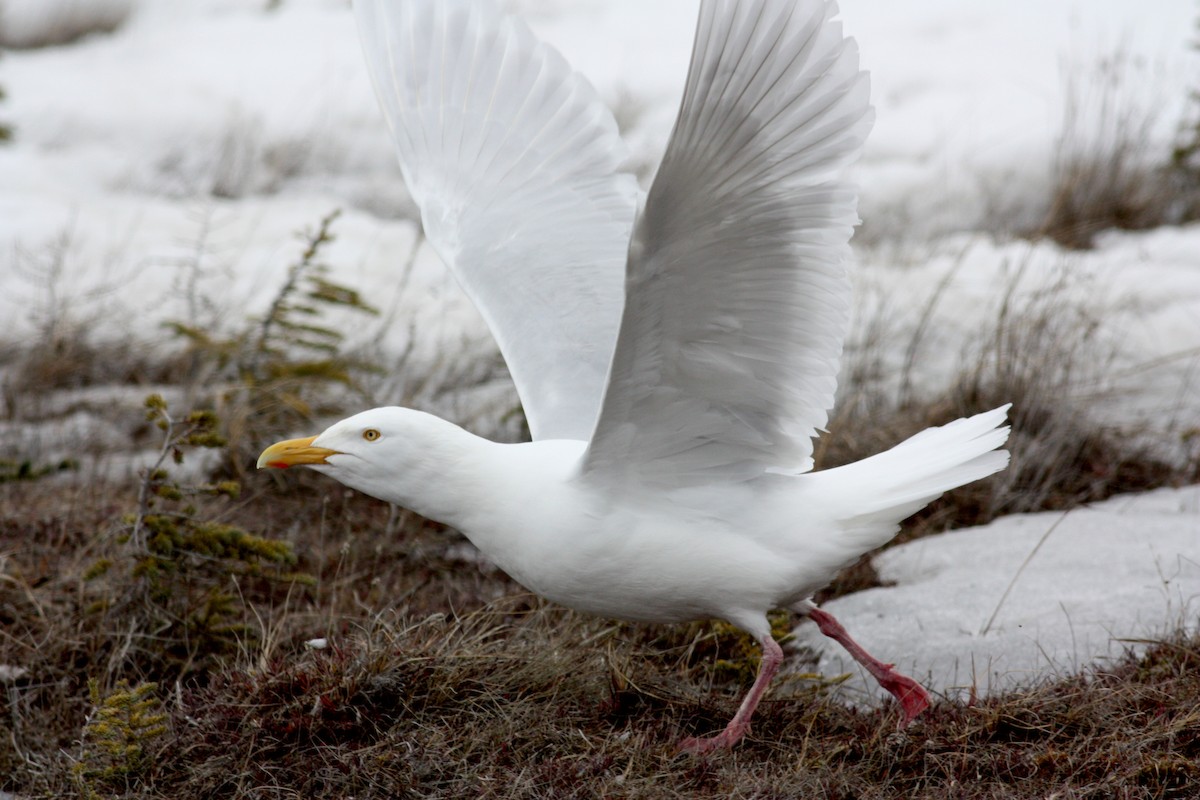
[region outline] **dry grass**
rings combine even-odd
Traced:
[[[955,378],[933,391],[916,388],[915,367],[931,345],[924,339],[945,295],[935,291],[918,320],[905,329],[883,323],[860,338],[864,344],[848,354],[842,375],[840,400],[815,452],[819,469],[852,462],[883,450],[928,427],[1011,403],[1010,466],[1000,474],[953,491],[907,524],[901,541],[947,528],[983,524],[1003,514],[1070,508],[1127,492],[1200,481],[1200,451],[1173,463],[1165,454],[1174,448],[1153,448],[1141,431],[1120,428],[1089,413],[1089,407],[1110,392],[1108,376],[1117,353],[1103,332],[1103,300],[1092,291],[1080,291],[1079,278],[1066,268],[1046,277],[1029,260],[1013,265],[994,312],[962,346]],[[897,341],[907,342],[898,381],[885,361]],[[948,285],[956,265],[941,286]]]
[[[113,613],[85,614],[90,599],[122,593],[125,587],[81,579],[86,567],[111,544],[103,534],[133,500],[128,488],[27,483],[0,486],[0,619],[0,663],[28,670],[0,691],[0,714],[11,734],[0,739],[0,789],[24,796],[203,797],[854,797],[1010,798],[1017,797],[1122,798],[1184,797],[1200,776],[1200,639],[1157,643],[1142,660],[970,705],[941,702],[908,734],[895,733],[895,711],[856,712],[823,698],[822,684],[800,677],[781,682],[760,709],[751,737],[733,753],[700,760],[676,757],[673,744],[685,735],[718,729],[733,712],[744,684],[714,667],[716,656],[736,656],[740,644],[703,626],[624,626],[567,612],[524,595],[499,572],[478,567],[458,538],[414,517],[395,519],[385,505],[333,487],[282,496],[260,484],[239,502],[208,500],[203,512],[269,534],[287,532],[316,584],[286,591],[249,580],[243,585],[248,633],[240,650],[211,669],[175,683],[132,654],[155,644],[127,642],[128,621]],[[92,708],[86,685],[90,677],[110,691],[123,679],[134,683],[159,679],[155,697],[168,718],[165,731],[140,743],[148,756],[132,774],[83,780],[76,765],[92,757],[81,734]],[[320,637],[330,646],[315,650],[303,643]]]
[[[1200,187],[1186,160],[1167,152],[1156,152],[1148,146],[1160,121],[1158,107],[1152,96],[1153,79],[1147,67],[1122,50],[1097,64],[1091,74],[1068,73],[1063,118],[1053,161],[1049,202],[1039,226],[1023,233],[1036,237],[1048,237],[1069,248],[1091,248],[1098,233],[1110,229],[1141,230],[1193,220],[1200,211]]]
[[[839,387],[839,401],[814,453],[818,470],[850,463],[885,450],[925,429],[1011,403],[1010,465],[1002,473],[949,491],[906,522],[890,546],[950,529],[985,524],[1005,514],[1069,509],[1124,493],[1200,482],[1200,448],[1186,440],[1164,447],[1161,437],[1099,421],[1089,407],[1106,395],[1115,352],[1102,332],[1102,300],[1092,292],[1078,292],[1077,277],[1066,269],[1047,282],[1027,260],[1013,267],[996,311],[963,345],[955,378],[932,391],[918,388],[914,369],[932,346],[926,339],[958,264],[946,275],[915,322],[898,325],[881,312],[869,314],[857,347],[846,352]],[[820,601],[880,584],[868,554],[818,595]],[[899,370],[887,360],[898,342],[905,342],[905,359]]]
[[[41,0],[37,3],[13,3],[0,1],[0,47],[27,49],[65,45],[94,34],[110,33],[118,29],[128,18],[133,8],[132,0]]]
[[[873,246],[908,240],[918,244],[935,236],[965,231],[985,231],[1002,238],[1049,239],[1068,249],[1091,249],[1098,235],[1111,230],[1139,231],[1200,220],[1200,92],[1193,90],[1190,106],[1181,119],[1167,118],[1168,111],[1177,108],[1162,74],[1169,57],[1147,57],[1119,47],[1097,60],[1063,65],[1062,113],[1049,151],[1025,164],[997,163],[970,177],[983,180],[972,183],[961,180],[966,175],[908,187],[908,191],[865,198],[864,224],[856,231],[856,244]],[[954,167],[969,174],[968,161],[988,156],[982,150]]]
[[[746,641],[712,626],[633,626],[575,615],[527,596],[454,533],[305,473],[286,473],[281,487],[265,474],[252,476],[241,499],[196,497],[197,516],[291,541],[310,584],[238,578],[237,645],[180,669],[172,634],[147,630],[124,573],[116,570],[88,579],[97,561],[123,553],[118,535],[138,501],[136,485],[50,479],[0,484],[0,667],[0,717],[10,733],[0,743],[0,790],[35,797],[647,797],[1042,798],[1187,798],[1200,756],[1200,639],[1161,642],[1145,657],[1100,672],[969,705],[941,702],[908,734],[895,733],[895,711],[859,712],[826,699],[822,681],[798,676],[780,683],[761,707],[751,737],[733,753],[699,761],[675,756],[674,745],[682,736],[717,731],[733,713],[755,662]],[[85,732],[95,711],[89,681],[107,698],[124,683],[149,688],[166,729],[136,742],[138,759],[100,771],[105,755]],[[948,502],[910,530],[909,536],[982,513],[961,500]],[[912,405],[890,430],[922,423],[936,405],[917,413]],[[983,369],[966,386],[986,385]],[[330,646],[316,650],[304,644],[319,638]],[[1069,461],[1055,475],[1072,475]]]

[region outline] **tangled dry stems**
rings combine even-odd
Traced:
[[[825,684],[800,675],[781,682],[763,705],[749,740],[733,754],[702,760],[675,757],[674,744],[681,736],[717,730],[734,710],[745,683],[714,663],[737,655],[739,642],[703,626],[634,626],[583,617],[522,595],[502,574],[462,562],[460,541],[420,519],[408,518],[393,539],[378,536],[390,516],[387,506],[331,487],[322,495],[279,496],[262,486],[249,489],[254,501],[234,507],[228,499],[206,499],[233,523],[290,533],[315,584],[283,593],[264,583],[246,582],[246,622],[258,629],[239,652],[184,682],[159,684],[153,696],[167,716],[164,730],[144,739],[139,771],[79,783],[77,765],[90,757],[84,727],[94,708],[86,684],[90,675],[115,690],[119,680],[153,681],[152,663],[130,657],[121,618],[80,613],[87,594],[125,592],[121,585],[83,587],[79,572],[96,554],[95,528],[109,523],[101,495],[118,504],[132,499],[119,487],[58,487],[28,482],[0,487],[0,550],[6,554],[0,600],[4,626],[0,663],[24,665],[28,673],[4,684],[0,712],[12,734],[0,742],[0,790],[57,798],[94,790],[102,796],[355,797],[1028,797],[1187,797],[1200,755],[1200,640],[1183,638],[1156,643],[1144,657],[973,704],[941,702],[908,734],[895,733],[895,710],[855,711],[825,699]],[[325,639],[323,650],[305,643]]]

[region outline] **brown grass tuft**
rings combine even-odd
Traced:
[[[947,493],[909,521],[897,542],[955,527],[984,524],[1003,514],[1072,508],[1123,493],[1200,481],[1200,452],[1176,462],[1147,442],[1141,431],[1122,429],[1093,417],[1088,407],[1105,393],[1114,353],[1101,334],[1099,314],[1077,296],[1074,276],[1066,270],[1048,282],[1034,275],[1027,260],[1013,270],[994,317],[983,324],[964,347],[956,376],[938,391],[916,391],[911,370],[926,346],[924,339],[940,298],[935,296],[912,331],[882,330],[868,335],[865,347],[852,355],[843,371],[842,397],[815,451],[818,469],[849,463],[884,450],[926,428],[1011,403],[1010,466],[1001,473]],[[899,382],[878,378],[889,373],[880,341],[908,336],[907,359]]]
[[[1158,106],[1147,95],[1148,69],[1123,50],[1096,64],[1093,74],[1082,78],[1078,73],[1068,74],[1063,121],[1052,166],[1051,195],[1041,223],[1027,235],[1050,238],[1067,248],[1086,249],[1093,246],[1096,235],[1108,229],[1142,230],[1194,220],[1200,212],[1200,188],[1185,156],[1147,149],[1159,120]]]
[[[0,0],[0,46],[15,49],[31,49],[69,44],[90,35],[111,33],[121,27],[130,15],[133,7],[131,0],[44,0],[36,4],[10,4]]]

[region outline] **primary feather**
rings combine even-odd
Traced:
[[[622,268],[637,197],[636,179],[618,169],[626,154],[613,117],[587,81],[571,69],[556,51],[537,41],[521,20],[501,14],[492,2],[381,0],[360,0],[354,4],[367,63],[394,140],[405,180],[420,211],[425,234],[486,319],[513,376],[534,438],[586,438],[592,431],[616,335],[622,300]]]
[[[765,3],[703,3],[687,85],[670,143],[633,233],[628,259],[626,305],[601,415],[584,467],[627,485],[658,488],[708,481],[752,479],[770,469],[804,470],[811,467],[812,441],[833,403],[838,365],[849,316],[851,292],[846,267],[857,197],[838,171],[859,152],[872,120],[866,75],[858,70],[856,48],[830,20],[835,6],[774,0]]]

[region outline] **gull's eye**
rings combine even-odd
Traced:
[[[381,433],[376,429],[370,428],[364,430],[362,436],[366,441],[371,442],[378,440],[381,436]]]

